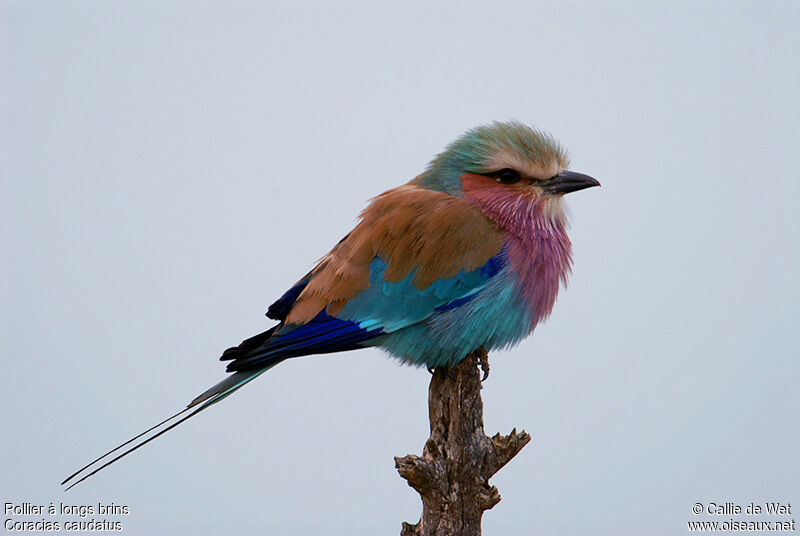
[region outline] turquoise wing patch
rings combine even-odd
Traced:
[[[348,302],[335,317],[358,323],[360,328],[369,330],[380,329],[385,333],[390,333],[417,323],[439,312],[454,309],[468,302],[478,295],[488,283],[506,264],[506,254],[502,251],[480,268],[467,272],[462,270],[453,277],[437,280],[425,289],[417,289],[413,282],[415,271],[399,282],[386,282],[384,275],[388,263],[376,256],[370,263],[370,286]]]

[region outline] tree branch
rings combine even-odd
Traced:
[[[480,536],[482,513],[494,506],[502,499],[496,487],[489,485],[488,480],[517,454],[532,438],[524,431],[517,433],[515,428],[508,436],[495,435],[491,439],[485,435],[483,426],[482,401],[480,396],[481,382],[478,370],[479,363],[484,373],[488,373],[488,357],[484,349],[480,348],[468,356],[455,368],[439,368],[435,370],[429,388],[429,414],[431,434],[424,447],[422,456],[410,455],[394,458],[398,473],[421,495],[423,506],[422,516],[418,524],[403,523],[401,536]]]

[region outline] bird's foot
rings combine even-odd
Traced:
[[[487,379],[489,375],[490,369],[488,358],[488,353],[484,347],[480,347],[474,351],[474,355],[478,358],[481,369],[483,373],[482,377],[481,382],[483,382]]]

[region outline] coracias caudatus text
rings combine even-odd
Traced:
[[[230,394],[287,358],[377,347],[406,364],[431,367],[453,366],[478,349],[492,350],[511,347],[532,333],[537,324],[550,314],[560,287],[570,275],[572,256],[562,195],[600,184],[594,178],[568,170],[567,154],[552,136],[515,121],[478,127],[465,133],[431,161],[426,171],[404,185],[376,196],[362,213],[358,224],[311,270],[270,306],[266,315],[279,323],[222,354],[231,375],[190,402],[182,411],[104,455],[66,479],[66,483],[111,454],[134,442],[128,450],[83,476],[74,485]]]

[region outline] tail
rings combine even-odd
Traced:
[[[232,374],[191,401],[186,408],[104,454],[68,477],[61,484],[66,484],[76,478],[81,477],[68,486],[65,491],[69,489],[172,429],[214,404],[222,400],[260,375],[286,359],[305,355],[335,352],[359,348],[368,345],[370,340],[383,332],[382,328],[365,329],[355,322],[339,319],[322,312],[310,321],[282,332],[283,322],[242,342],[239,346],[227,349],[219,359],[230,362],[227,369]],[[289,291],[270,308],[270,315],[277,319],[283,320],[287,300],[294,301],[306,283],[306,278]],[[92,468],[110,455],[132,444],[128,449],[96,468]]]
[[[61,484],[66,484],[75,478],[81,476],[67,487],[65,491],[71,488],[172,429],[216,403],[229,396],[237,390],[282,361],[278,360],[263,368],[238,372],[234,373],[204,392],[189,403],[184,409],[102,455],[80,469],[65,479]],[[88,472],[99,462],[116,452],[133,443],[132,446],[112,459]],[[190,411],[192,411],[178,420],[163,428],[163,426]]]

